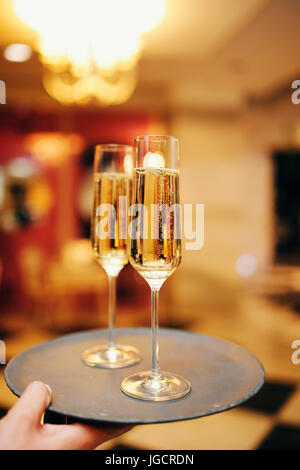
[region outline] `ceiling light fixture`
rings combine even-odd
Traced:
[[[34,0],[14,0],[14,8],[20,19],[38,32],[39,37],[36,48],[45,67],[44,85],[48,93],[59,101],[66,103],[85,103],[94,99],[104,104],[119,104],[128,100],[135,88],[135,69],[141,53],[143,35],[162,21],[166,11],[166,0],[44,0],[43,2]]]

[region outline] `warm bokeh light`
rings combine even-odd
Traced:
[[[6,60],[13,62],[25,62],[31,58],[32,54],[32,50],[30,46],[25,44],[12,44],[8,46],[7,46],[4,51],[4,56]]]
[[[143,166],[147,168],[164,168],[165,166],[165,160],[163,156],[161,154],[157,153],[148,152],[145,156],[143,162]]]
[[[132,156],[129,154],[127,154],[124,159],[124,169],[126,173],[130,175],[132,173],[133,167],[133,163]]]
[[[37,167],[36,163],[29,158],[27,157],[20,157],[11,161],[7,168],[7,173],[10,177],[14,178],[27,179],[32,177],[36,175],[37,171]]]
[[[14,0],[14,7],[15,11],[21,20],[37,31],[43,37],[60,35],[64,31],[65,36],[73,39],[79,36],[80,38],[87,37],[91,39],[110,36],[117,36],[121,39],[126,42],[126,36],[140,35],[150,30],[162,21],[166,13],[166,4],[165,0],[112,0],[76,0],[44,0],[42,3],[35,0]]]
[[[46,182],[41,179],[37,179],[37,181],[33,182],[28,188],[26,197],[27,201],[27,205],[30,211],[35,218],[39,219],[47,215],[51,208],[53,204],[54,197],[50,187]]]
[[[24,144],[26,148],[36,160],[42,163],[50,165],[58,165],[64,162],[69,156],[74,155],[80,152],[83,146],[83,139],[76,134],[71,134],[67,135],[60,133],[37,133],[35,134],[31,134],[26,137]]]
[[[47,72],[44,73],[43,82],[45,88],[49,95],[66,105],[74,103],[81,104],[85,104],[90,101],[98,101],[104,105],[120,104],[128,100],[134,91],[136,84],[136,74],[134,70],[116,73],[106,79],[102,76],[95,73],[88,74],[84,77],[76,78],[70,74],[62,74]]]
[[[244,253],[246,254],[242,254],[237,258],[236,263],[236,270],[238,274],[242,277],[249,277],[253,275],[256,270],[257,266],[257,262],[255,257],[251,254]]]
[[[74,264],[82,265],[90,263],[94,261],[94,257],[93,253],[91,249],[89,240],[83,239],[71,241],[65,245],[62,253],[63,263],[67,266],[74,266]]]
[[[84,79],[74,84],[55,77],[50,77],[49,71],[44,81],[44,85],[48,93],[53,97],[64,104],[86,102],[94,98],[105,104],[119,104],[128,100],[137,85],[132,73],[129,77],[126,73],[132,71],[135,67],[139,58],[142,45],[142,35],[160,23],[166,12],[165,0],[109,0],[87,0],[83,1],[63,0],[55,0],[39,2],[35,0],[14,0],[15,11],[22,20],[39,33],[39,39],[36,46],[42,61],[52,74],[62,73]],[[119,72],[117,83],[112,84],[108,77]]]

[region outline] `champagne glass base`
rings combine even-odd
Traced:
[[[106,345],[104,346],[98,346],[90,348],[84,351],[82,357],[83,362],[87,365],[93,367],[111,369],[116,369],[123,368],[131,366],[140,362],[141,358],[137,349],[131,346],[120,345],[113,347],[109,347]]]
[[[187,379],[175,374],[167,372],[161,372],[161,375],[156,377],[150,371],[130,375],[123,380],[121,384],[121,390],[126,394],[134,398],[151,401],[164,401],[173,400],[187,395],[191,389],[191,384]]]

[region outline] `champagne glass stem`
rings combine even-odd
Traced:
[[[116,347],[114,339],[115,317],[116,319],[116,284],[117,276],[108,275],[109,287],[109,311],[108,316],[109,314],[108,321],[108,349],[112,349]]]
[[[152,320],[151,318],[152,326],[152,370],[151,374],[152,378],[159,378],[161,374],[160,367],[159,341],[159,318],[158,311],[159,293],[159,289],[155,288],[151,288],[151,298]]]

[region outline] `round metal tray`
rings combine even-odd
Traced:
[[[69,417],[91,422],[130,423],[140,424],[177,421],[205,416],[230,409],[244,402],[257,392],[264,383],[265,373],[262,365],[257,358],[243,348],[227,341],[204,335],[168,329],[160,329],[160,345],[162,370],[176,373],[187,378],[192,383],[192,390],[186,397],[166,402],[148,402],[128,397],[120,389],[120,384],[125,377],[138,371],[151,370],[151,342],[150,329],[145,328],[117,329],[118,343],[132,345],[139,348],[143,360],[137,365],[123,369],[108,370],[94,368],[84,365],[81,359],[82,353],[86,348],[105,342],[107,337],[107,330],[97,330],[67,335],[36,346],[14,357],[7,365],[4,374],[8,386],[18,397],[32,380],[40,380],[50,385],[53,391],[53,400],[49,410]]]

